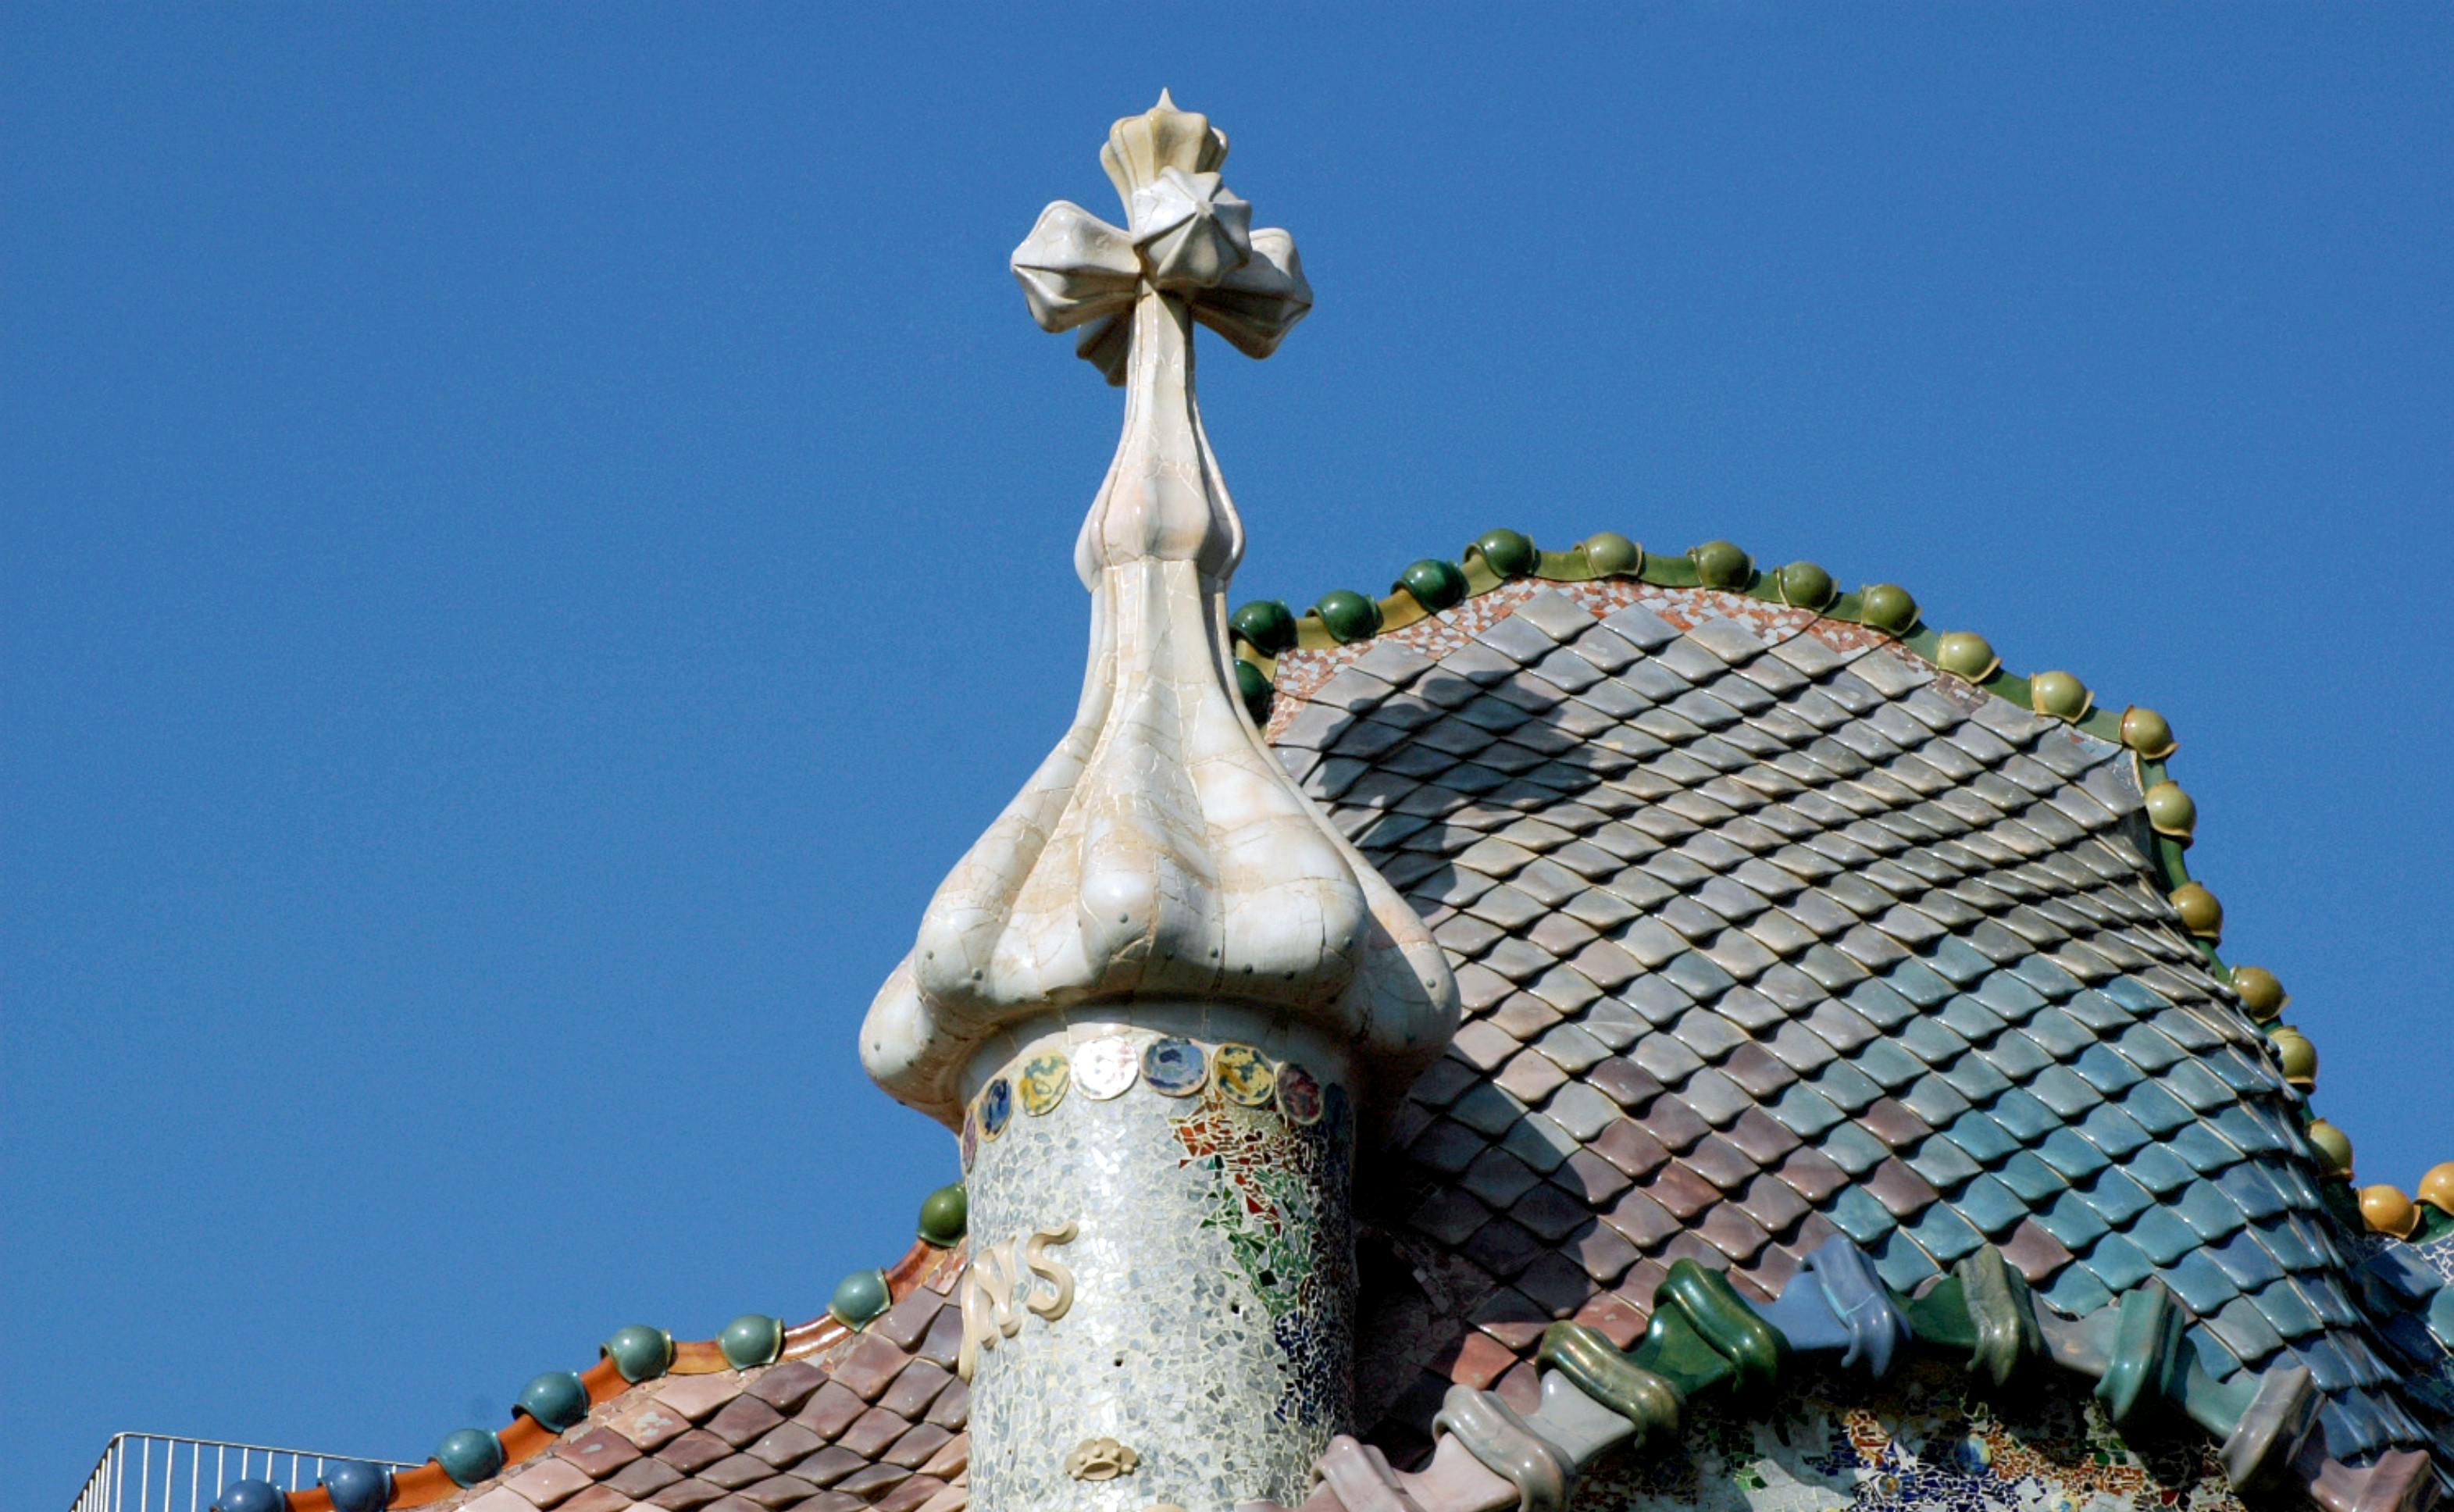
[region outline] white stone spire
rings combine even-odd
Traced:
[[[1018,796],[941,885],[922,920],[915,949],[879,992],[860,1033],[864,1065],[890,1094],[954,1127],[989,1076],[1050,1029],[1096,1021],[1214,1038],[1227,1012],[1302,1046],[1371,1108],[1388,1106],[1446,1043],[1458,1021],[1457,988],[1439,951],[1408,907],[1293,785],[1235,696],[1223,591],[1242,554],[1242,530],[1195,405],[1193,322],[1205,323],[1249,355],[1267,356],[1312,302],[1288,232],[1249,228],[1251,208],[1219,182],[1227,138],[1162,95],[1157,108],[1114,125],[1102,160],[1127,207],[1131,229],[1116,229],[1067,201],[1050,205],[1012,260],[1035,317],[1047,330],[1084,329],[1078,351],[1127,390],[1122,440],[1076,542],[1076,568],[1092,595],[1092,640],[1083,695],[1074,725]]]

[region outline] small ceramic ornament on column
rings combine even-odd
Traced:
[[[1245,1499],[1300,1502],[1327,1439],[1348,1428],[1355,1275],[1351,1181],[1356,1143],[1445,1045],[1458,1023],[1457,989],[1439,951],[1407,906],[1292,784],[1243,711],[1232,674],[1224,592],[1242,552],[1241,529],[1194,402],[1194,326],[1205,324],[1250,356],[1267,356],[1312,302],[1288,233],[1250,228],[1250,207],[1220,182],[1226,137],[1163,96],[1156,109],[1115,124],[1101,158],[1129,212],[1122,229],[1063,201],[1048,208],[1013,260],[1034,315],[1046,330],[1081,330],[1077,352],[1127,390],[1123,436],[1076,544],[1076,568],[1092,597],[1091,657],[1076,722],[1021,793],[939,887],[910,955],[882,989],[862,1028],[863,1063],[888,1092],[960,1132],[968,1171],[974,1263],[965,1290],[973,1505],[980,1512],[1136,1512],[1156,1502],[1219,1512]]]

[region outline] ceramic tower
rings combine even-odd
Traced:
[[[1268,751],[1237,697],[1223,595],[1242,552],[1241,527],[1206,436],[1193,393],[1196,323],[1257,358],[1268,355],[1312,302],[1289,234],[1250,228],[1251,208],[1219,181],[1226,136],[1163,96],[1156,109],[1115,124],[1101,159],[1128,212],[1121,230],[1067,202],[1050,205],[1012,260],[1035,318],[1049,331],[1080,330],[1079,353],[1126,390],[1122,439],[1079,535],[1075,565],[1090,595],[1091,646],[1080,705],[1071,729],[1018,796],[942,884],[861,1029],[864,1064],[888,1092],[958,1131],[969,1189],[973,1256],[964,1292],[963,1366],[972,1379],[970,1498],[978,1512],[1137,1512],[1156,1503],[1219,1512],[1243,1500],[1302,1501],[1315,1459],[1349,1416],[1355,1276],[1351,1193],[1356,1148],[1457,1027],[1457,989],[1440,954],[1408,907],[1298,792]]]

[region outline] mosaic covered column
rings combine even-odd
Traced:
[[[907,958],[882,988],[862,1027],[863,1063],[888,1092],[958,1131],[972,1214],[962,1368],[972,1381],[970,1500],[977,1512],[1226,1512],[1242,1500],[1301,1501],[1328,1438],[1350,1426],[1356,1149],[1455,1032],[1458,990],[1439,951],[1408,907],[1287,778],[1238,698],[1224,603],[1243,536],[1193,399],[1194,327],[1206,324],[1249,355],[1266,356],[1311,304],[1288,234],[1250,227],[1250,207],[1219,182],[1225,137],[1165,100],[1113,129],[1102,159],[1131,215],[1119,229],[1067,202],[1050,206],[1014,259],[1034,314],[1048,330],[1082,329],[1078,352],[1128,390],[1123,436],[1076,548],[1093,611],[1090,662],[1074,725],[1018,796],[938,888]]]
[[[996,1070],[970,1109],[963,1134],[976,1250],[966,1287],[966,1356],[974,1368],[972,1498],[982,1508],[1077,1507],[1134,1512],[1155,1502],[1220,1512],[1241,1500],[1299,1501],[1329,1436],[1349,1426],[1354,1293],[1351,1174],[1356,1128],[1340,1054],[1328,1045],[1267,1034],[1257,1017],[1211,1013],[1204,1027],[1230,1038],[1209,1039],[1093,1020],[1052,1033]]]

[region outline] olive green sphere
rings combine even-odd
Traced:
[[[1935,661],[1938,667],[1973,682],[1982,682],[2000,668],[2000,658],[1984,636],[1969,632],[1953,632],[1941,635],[1937,643]]]
[[[917,1235],[926,1241],[943,1247],[950,1247],[963,1239],[967,1231],[968,1205],[966,1188],[959,1182],[942,1187],[931,1193],[921,1204]],[[1265,695],[1269,689],[1265,680],[1260,687]],[[1239,668],[1251,665],[1238,662]]]
[[[459,1430],[446,1437],[434,1451],[433,1458],[455,1483],[465,1487],[491,1478],[504,1468],[505,1455],[498,1437],[491,1431],[471,1428]]]
[[[861,1328],[884,1313],[892,1303],[891,1290],[883,1272],[873,1269],[855,1272],[845,1277],[835,1290],[829,1308],[830,1315],[855,1328]]]
[[[590,1404],[586,1388],[578,1373],[565,1370],[543,1373],[530,1381],[521,1391],[514,1405],[544,1427],[557,1433],[573,1426],[586,1417]]]
[[[1795,607],[1819,611],[1830,604],[1837,595],[1837,586],[1829,573],[1814,562],[1800,559],[1780,568],[1775,577],[1783,602]]]
[[[747,1369],[772,1362],[780,1353],[784,1330],[782,1320],[766,1315],[747,1314],[729,1322],[718,1337],[718,1346],[728,1362],[737,1369]]]
[[[1342,644],[1366,638],[1378,631],[1381,622],[1380,609],[1374,600],[1355,591],[1338,590],[1323,596],[1315,607],[1315,611],[1333,637]]]
[[[2315,1087],[2319,1069],[2319,1056],[2314,1043],[2293,1026],[2279,1023],[2268,1032],[2286,1080],[2295,1087],[2305,1091]]]
[[[674,1357],[674,1344],[670,1334],[660,1329],[634,1324],[618,1330],[600,1347],[603,1356],[612,1360],[626,1382],[637,1383],[663,1376],[670,1367]]]
[[[2144,793],[2144,805],[2151,825],[2159,834],[2186,838],[2193,833],[2197,817],[2195,802],[2178,783],[2168,780],[2152,784]]]
[[[2322,1119],[2313,1120],[2306,1131],[2308,1140],[2319,1157],[2323,1170],[2329,1177],[2349,1178],[2353,1170],[2353,1146],[2348,1138],[2336,1126]]]
[[[2245,1010],[2252,1018],[2262,1022],[2271,1020],[2279,1016],[2288,1001],[2288,997],[2279,978],[2268,969],[2253,966],[2241,966],[2232,969],[2232,983]]]
[[[1693,547],[1688,554],[1701,585],[1710,587],[1731,589],[1744,587],[1753,573],[1752,559],[1742,549],[1726,540],[1714,540]]]
[[[1440,559],[1426,558],[1414,563],[1403,570],[1392,590],[1401,589],[1410,594],[1427,610],[1438,612],[1454,606],[1465,597],[1467,585],[1462,572],[1456,564]]]
[[[1595,575],[1606,576],[1633,575],[1640,570],[1643,558],[1641,547],[1624,535],[1611,531],[1589,536],[1583,545],[1586,561]]]
[[[1488,565],[1504,579],[1525,575],[1533,571],[1539,560],[1539,553],[1529,536],[1512,530],[1497,529],[1486,533],[1476,540],[1475,547]]]
[[[1920,612],[1914,597],[1898,584],[1884,583],[1871,586],[1863,590],[1861,598],[1861,621],[1868,626],[1895,635],[1905,635],[1917,625]]]
[[[2185,928],[2194,936],[2210,939],[2220,937],[2223,922],[2223,910],[2215,895],[2202,883],[2193,881],[2184,884],[2170,895],[2170,899]]]
[[[2124,712],[2121,724],[2121,736],[2123,744],[2141,756],[2152,759],[2160,759],[2172,754],[2178,746],[2172,729],[2164,717],[2153,709],[2134,705]]]
[[[2038,713],[2066,720],[2076,720],[2086,713],[2092,697],[2084,684],[2073,675],[2062,671],[2038,673],[2030,681],[2031,707]]]
[[[1285,603],[1272,600],[1257,600],[1239,606],[1230,616],[1230,629],[1237,635],[1265,655],[1275,655],[1294,647],[1297,639],[1297,618]]]

